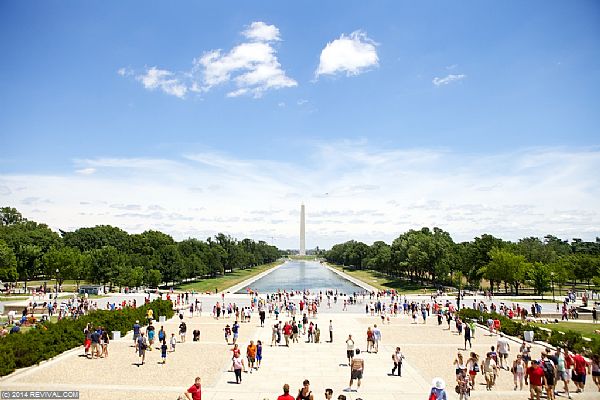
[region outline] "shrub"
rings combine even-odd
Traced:
[[[149,308],[153,309],[155,316],[163,315],[170,319],[174,314],[171,301],[156,300],[148,304],[136,309],[129,308],[113,311],[97,310],[75,320],[69,319],[63,319],[55,323],[45,322],[22,334],[12,334],[0,340],[0,376],[8,375],[18,368],[28,367],[53,357],[63,352],[82,345],[84,338],[83,330],[88,322],[95,326],[102,326],[108,331],[120,331],[123,336],[131,329],[136,320],[144,321]]]

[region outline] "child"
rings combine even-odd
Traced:
[[[260,368],[262,357],[262,343],[259,339],[257,342],[256,361],[256,369],[258,370],[259,366]]]
[[[171,352],[173,352],[175,351],[176,343],[176,338],[174,333],[173,332],[170,341],[171,348]]]
[[[166,339],[163,339],[161,347],[161,353],[162,363],[164,364],[166,363],[167,349]]]

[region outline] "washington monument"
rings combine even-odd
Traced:
[[[305,208],[304,204],[301,204],[300,223],[300,244],[299,255],[306,255],[305,240]]]

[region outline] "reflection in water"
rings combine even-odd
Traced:
[[[272,293],[278,290],[303,290],[307,289],[313,292],[324,291],[328,289],[336,290],[341,293],[361,292],[365,290],[318,263],[320,262],[308,261],[286,261],[281,267],[261,278],[249,285],[250,289],[258,291],[260,293]],[[246,293],[249,287],[245,287],[236,293]]]

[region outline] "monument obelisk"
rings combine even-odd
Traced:
[[[301,204],[300,223],[300,244],[299,255],[306,255],[305,240],[305,208],[304,204]]]

